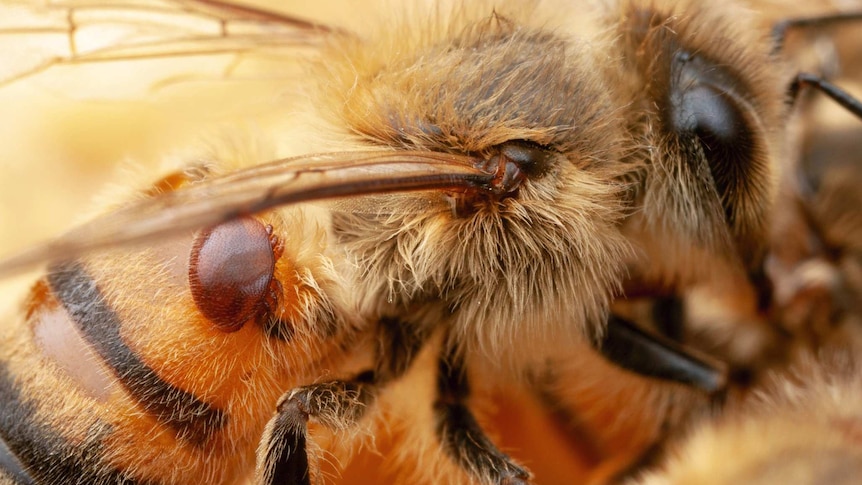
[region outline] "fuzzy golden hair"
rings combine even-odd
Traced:
[[[740,404],[730,406],[725,415],[701,427],[671,453],[671,459],[657,471],[649,473],[641,480],[631,482],[647,485],[700,483],[710,485],[741,483],[761,484],[776,483],[812,484],[825,483],[855,483],[862,472],[862,451],[858,446],[860,435],[860,418],[858,410],[862,401],[862,393],[857,382],[860,369],[857,356],[858,349],[831,348],[819,358],[809,357],[800,359],[791,369],[774,373],[766,385]]]

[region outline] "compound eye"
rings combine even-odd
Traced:
[[[257,316],[264,306],[274,273],[275,259],[269,231],[258,220],[248,217],[242,217],[203,231],[197,235],[190,255],[189,266],[189,281],[192,297],[198,309],[218,329],[225,332],[233,332],[241,329],[244,323]]]
[[[676,112],[675,127],[678,132],[694,132],[699,139],[705,152],[709,158],[717,158],[737,153],[741,156],[743,151],[749,147],[744,143],[749,136],[745,116],[739,109],[738,102],[732,96],[716,87],[706,84],[702,84],[689,89],[681,95],[679,104]]]
[[[684,101],[680,111],[681,120],[679,122],[702,137],[714,140],[719,143],[727,144],[732,142],[744,128],[741,118],[741,114],[734,107],[731,100],[726,98],[724,94],[712,86],[702,85],[690,89],[683,97]]]
[[[746,92],[744,84],[723,67],[700,57],[681,52],[676,55],[673,80],[669,101],[672,131],[683,139],[689,139],[697,142],[707,163],[725,211],[728,223],[736,229],[740,217],[744,217],[742,205],[749,203],[750,198],[758,193],[759,186],[764,184],[764,174],[768,171],[757,138],[759,133],[755,109],[742,94]]]

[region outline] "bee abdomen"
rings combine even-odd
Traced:
[[[93,279],[80,262],[69,262],[52,268],[48,276],[48,282],[56,297],[66,310],[73,323],[86,341],[110,369],[117,382],[149,413],[162,423],[176,430],[179,437],[197,445],[205,443],[213,432],[223,427],[228,416],[191,393],[178,388],[162,379],[153,369],[148,366],[134,350],[127,345],[120,334],[122,321],[107,302]]]
[[[212,306],[212,300],[194,293],[189,272],[203,257],[189,258],[194,238],[190,235],[140,249],[122,250],[55,263],[31,291],[22,322],[0,346],[17,394],[31,400],[26,405],[9,402],[6,407],[23,409],[12,414],[35,415],[21,427],[17,440],[6,442],[28,472],[37,467],[56,469],[58,462],[75,464],[48,483],[67,483],[78,480],[72,469],[90,469],[93,477],[79,483],[193,483],[203,479],[208,483],[235,483],[250,472],[254,464],[256,446],[280,394],[318,373],[331,352],[340,350],[354,327],[330,334],[326,326],[339,324],[331,301],[317,285],[319,272],[327,277],[326,268],[307,268],[286,257],[274,272],[273,264],[262,265],[269,285],[253,285],[251,312],[240,312],[241,325],[226,329],[201,310]],[[276,261],[284,248],[272,227],[242,221],[257,230],[251,257],[269,256]],[[16,423],[0,421],[0,437],[4,438]],[[236,235],[232,227],[220,227],[203,235],[214,233]],[[42,450],[31,459],[22,457],[32,449]],[[259,267],[246,274],[260,275]],[[33,473],[38,484],[44,475]],[[249,243],[240,232],[240,244]],[[105,473],[114,477],[100,481]]]
[[[82,442],[77,442],[64,436],[55,430],[52,424],[41,420],[32,397],[27,395],[24,389],[12,376],[7,363],[3,361],[0,365],[0,410],[0,437],[10,453],[0,463],[0,483],[28,484],[35,483],[137,484],[146,482],[137,481],[120,470],[105,464],[103,460],[104,454],[99,440],[110,430],[105,422],[88,429],[88,437]]]
[[[133,319],[121,311],[129,305],[118,298],[99,263],[85,259],[55,264],[31,292],[26,317],[29,327],[15,335],[18,345],[7,341],[6,361],[0,363],[0,436],[35,483],[187,483],[188,478],[214,465],[207,463],[207,456],[219,457],[225,443],[236,443],[236,437],[227,434],[228,412],[175,381],[179,374],[165,374],[151,364],[185,358],[170,348],[144,347],[128,329],[159,316],[151,312]],[[244,457],[237,452],[213,483],[227,481]],[[186,459],[184,466],[173,469],[164,465]],[[191,321],[178,319],[174,323],[188,326]],[[108,267],[119,267],[113,261]]]

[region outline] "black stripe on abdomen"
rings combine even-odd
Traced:
[[[47,278],[50,287],[86,340],[114,373],[119,382],[146,411],[152,414],[161,422],[175,429],[179,438],[197,445],[203,445],[214,432],[223,427],[227,421],[227,415],[203,401],[193,394],[178,388],[160,378],[155,371],[142,361],[138,354],[127,345],[120,334],[121,320],[108,303],[95,282],[81,262],[73,261],[56,265],[51,268]]]
[[[71,443],[47,424],[36,420],[37,413],[35,400],[40,399],[49,407],[51,400],[55,398],[47,389],[30,389],[29,397],[15,381],[5,362],[0,362],[0,436],[24,469],[16,478],[21,483],[29,483],[28,478],[37,483],[61,483],[112,484],[133,485],[139,482],[132,477],[104,463],[101,439],[110,433],[110,425],[99,422],[86,433],[86,441]]]
[[[7,483],[3,480],[16,484],[27,485],[35,485],[33,478],[25,471],[17,456],[11,450],[2,438],[2,431],[0,431],[0,483]]]

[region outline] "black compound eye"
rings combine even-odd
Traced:
[[[201,232],[196,238],[189,260],[189,280],[192,297],[198,309],[217,328],[225,332],[237,331],[249,320],[259,313],[265,302],[274,274],[275,258],[269,232],[265,226],[255,219],[248,217],[242,217]]]
[[[746,158],[751,150],[751,127],[745,111],[746,101],[738,94],[744,90],[737,79],[725,70],[707,60],[681,50],[674,58],[674,80],[670,95],[671,122],[673,130],[679,135],[692,134],[697,137],[714,171],[722,162],[722,158]]]
[[[715,185],[724,206],[730,223],[737,217],[735,204],[745,195],[758,149],[755,139],[756,124],[753,120],[753,109],[741,94],[746,91],[741,82],[729,71],[700,57],[681,51],[675,56],[673,80],[669,96],[669,118],[671,130],[682,140],[691,140],[698,143],[711,171]]]
[[[682,93],[679,98],[679,104],[675,113],[674,126],[678,131],[686,131],[695,133],[703,143],[705,151],[726,151],[739,141],[741,137],[745,137],[747,128],[742,114],[736,105],[736,101],[716,87],[709,85],[698,85]]]

